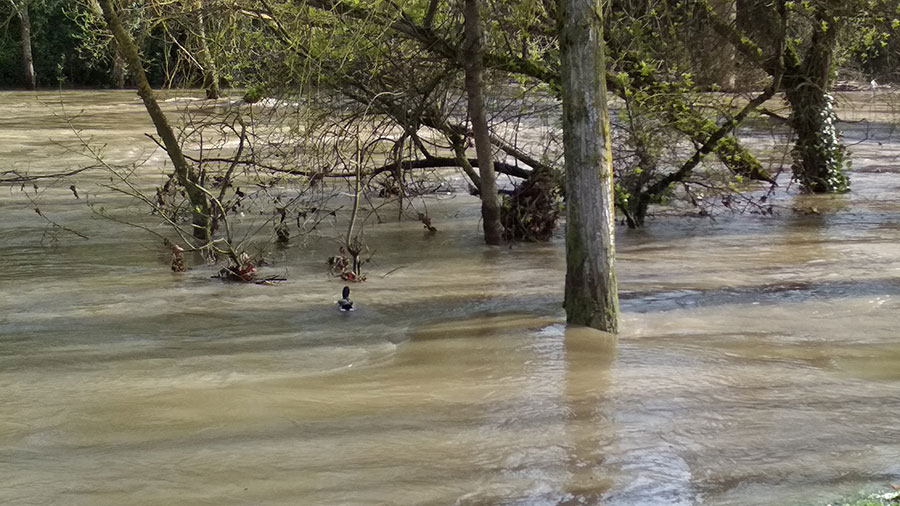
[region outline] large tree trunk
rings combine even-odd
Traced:
[[[196,35],[198,42],[198,61],[202,67],[203,81],[203,85],[208,99],[216,99],[220,97],[219,82],[219,75],[214,61],[211,55],[207,41],[203,0],[196,0],[195,7],[197,8],[196,21]]]
[[[833,16],[828,16],[820,7],[816,13],[812,39],[804,60],[800,62],[793,62],[787,67],[783,81],[786,97],[791,107],[791,122],[796,138],[793,154],[793,175],[804,191],[815,193],[841,192],[848,190],[849,182],[844,172],[846,149],[840,141],[836,127],[832,99],[828,93],[831,83],[834,52],[837,44],[840,21]]]
[[[156,100],[143,68],[143,63],[136,45],[122,24],[114,9],[113,0],[98,0],[108,27],[115,37],[118,48],[126,62],[138,88],[138,92],[155,126],[169,157],[173,164],[178,182],[184,187],[192,208],[192,217],[193,235],[205,245],[209,243],[211,235],[209,202],[204,190],[200,185],[200,176],[186,160],[175,135]]]
[[[19,4],[18,12],[20,19],[22,44],[23,52],[23,59],[25,79],[25,85],[28,90],[34,90],[36,87],[36,78],[34,70],[31,37],[31,27],[28,2],[24,1]]]
[[[465,85],[468,97],[468,110],[473,129],[480,176],[480,194],[482,205],[482,214],[485,242],[490,245],[500,245],[502,240],[499,201],[497,193],[496,178],[493,165],[493,152],[484,108],[483,89],[483,66],[484,40],[479,9],[478,0],[465,0],[464,12],[465,22],[465,39],[463,55],[465,68]]]
[[[618,308],[617,286],[614,264],[614,221],[610,129],[606,97],[604,45],[602,33],[602,12],[598,0],[559,0],[561,68],[567,209],[566,250],[567,267],[565,293],[565,306],[568,322],[589,326],[609,332],[617,332]]]

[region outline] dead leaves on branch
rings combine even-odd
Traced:
[[[215,277],[227,281],[249,283],[253,283],[264,280],[257,279],[258,270],[256,265],[246,253],[242,253],[235,262],[228,266],[221,269]]]
[[[171,270],[174,272],[185,272],[186,270],[184,259],[184,249],[180,246],[171,242],[167,239],[164,239],[164,246],[171,251]]]
[[[348,253],[343,246],[339,248],[339,254],[328,258],[327,263],[329,267],[329,271],[332,276],[339,277],[343,280],[349,282],[361,282],[366,281],[367,277],[361,271],[362,265],[371,261],[371,257],[364,259],[360,257],[362,249],[358,251],[353,250]]]

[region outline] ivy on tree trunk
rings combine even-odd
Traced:
[[[838,40],[839,20],[832,16],[828,16],[821,7],[816,12],[817,25],[813,29],[812,39],[804,60],[799,63],[791,51],[787,53],[789,57],[794,56],[793,60],[787,67],[783,81],[786,97],[791,107],[791,123],[796,139],[792,153],[793,159],[792,169],[794,177],[805,191],[813,193],[843,192],[849,190],[849,180],[843,172],[847,164],[845,147],[840,140],[835,123],[837,118],[833,108],[833,99],[828,92],[832,78],[834,53]]]

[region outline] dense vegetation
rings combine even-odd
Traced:
[[[5,28],[0,34],[0,88],[16,89],[24,86],[19,6],[28,5],[37,84],[42,87],[115,87],[115,57],[103,47],[109,36],[97,31],[95,8],[87,0],[4,0],[0,5],[0,18]],[[606,33],[612,48],[610,66],[635,51],[644,53],[645,59],[662,58],[683,67],[693,66],[697,89],[726,85],[741,88],[760,83],[760,72],[740,63],[731,68],[719,58],[722,40],[716,37],[701,12],[705,2],[679,0],[643,2],[615,0],[607,3]],[[884,84],[900,82],[900,39],[894,36],[897,5],[887,2],[833,2],[846,8],[842,15],[851,31],[841,37],[835,62],[838,79],[873,80]],[[130,23],[141,44],[152,85],[200,86],[202,82],[196,74],[171,74],[188,56],[180,52],[179,46],[190,36],[184,29],[173,26],[171,13],[164,12],[171,3],[146,0],[122,4],[133,16]],[[518,23],[504,29],[529,28],[534,33],[521,35],[520,44],[553,28],[546,2],[488,3],[485,14],[496,29],[503,21]],[[722,2],[710,0],[715,11],[733,10],[731,21],[743,32],[769,50],[773,45],[771,28],[760,21],[771,17],[773,3],[754,0],[727,1],[728,7],[719,6]],[[263,4],[280,9],[279,2],[227,2],[218,0],[205,2],[204,9],[216,17],[225,10],[251,12]],[[247,61],[225,65],[230,71],[222,74],[222,79],[235,86],[245,86],[259,78],[241,70]],[[792,7],[826,5],[830,2],[789,2],[779,2]],[[220,39],[222,33],[210,33],[207,37],[218,38],[220,44],[237,42]],[[424,3],[411,7],[409,12],[424,11]],[[178,7],[183,15],[191,15],[191,7]],[[301,7],[301,1],[281,5]]]

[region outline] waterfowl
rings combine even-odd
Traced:
[[[342,298],[337,301],[337,306],[340,311],[354,311],[353,302],[349,298],[350,290],[349,286],[344,286],[342,293]]]

